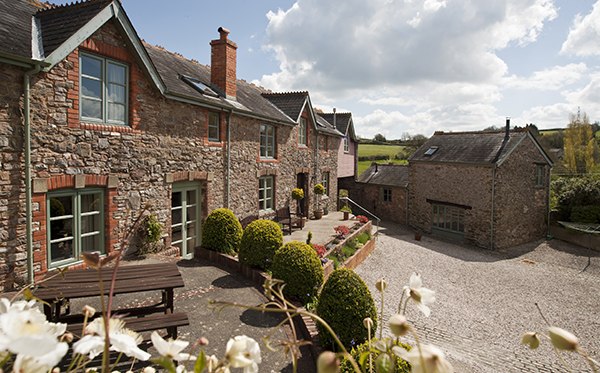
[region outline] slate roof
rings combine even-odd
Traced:
[[[317,130],[322,133],[325,133],[338,136],[343,136],[343,133],[339,132],[333,125],[333,124],[325,119],[322,115],[322,113],[316,112],[315,115],[317,123]]]
[[[0,51],[22,57],[31,58],[31,54],[32,44],[31,40],[32,16],[45,6],[41,3],[29,1],[0,0]]]
[[[354,132],[352,128],[349,128],[352,122],[351,119],[353,114],[349,113],[336,113],[335,116],[336,116],[335,125],[336,129],[343,135],[349,134],[353,140],[357,141],[356,140]],[[334,119],[333,121],[334,113],[319,113],[319,115],[333,125]]]
[[[36,14],[36,18],[40,20],[41,26],[43,47],[45,56],[48,56],[99,13],[110,4],[113,0],[91,0],[85,2],[73,3],[68,5],[58,6],[41,11]]]
[[[361,183],[384,186],[399,187],[406,188],[408,185],[409,173],[409,169],[408,165],[386,164],[373,163],[369,168],[361,173],[357,181],[357,182]]]
[[[304,92],[275,93],[263,93],[262,96],[280,109],[294,121],[298,121],[305,104],[308,98],[308,92],[304,91]]]
[[[509,138],[505,137],[505,130],[493,131],[469,132],[437,132],[407,160],[411,161],[477,164],[494,164],[504,159],[523,137],[527,135],[527,128],[517,128],[509,131]],[[424,154],[434,147],[438,148],[430,155]]]
[[[174,93],[186,96],[194,100],[211,105],[215,105],[226,108],[237,110],[244,110],[261,116],[265,116],[276,120],[286,122],[292,125],[294,121],[260,95],[265,91],[253,85],[238,80],[236,87],[237,91],[236,96],[237,101],[229,100],[222,96],[216,97],[200,93],[180,78],[183,75],[197,79],[209,88],[211,74],[209,68],[196,62],[191,61],[173,53],[168,52],[162,49],[145,44],[146,50],[156,68],[164,83],[168,92]]]

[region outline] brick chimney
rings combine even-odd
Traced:
[[[210,41],[211,49],[211,84],[215,86],[225,94],[227,98],[236,99],[236,68],[237,44],[227,38],[230,31],[222,27],[217,30],[220,34],[220,39]]]

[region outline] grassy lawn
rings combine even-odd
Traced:
[[[382,154],[383,155],[389,155],[392,159],[404,146],[396,145],[387,145],[365,144],[359,144],[358,150],[359,156],[369,156]]]
[[[362,161],[358,162],[358,176],[370,166],[372,162],[370,161]],[[389,163],[400,164],[405,164],[409,163],[405,160],[395,160],[391,159],[393,160],[383,161],[377,161],[377,163],[381,163],[385,164]]]

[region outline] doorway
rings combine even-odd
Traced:
[[[303,190],[304,198],[297,203],[297,209],[296,214],[304,217],[308,217],[308,204],[309,200],[308,185],[308,173],[297,173],[297,183],[296,188]]]
[[[179,247],[181,258],[192,258],[194,253],[194,248],[200,244],[200,211],[201,213],[200,198],[201,188],[199,184],[190,182],[175,183],[172,192],[172,215],[171,232],[172,246]]]

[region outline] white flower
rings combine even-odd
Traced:
[[[156,369],[150,366],[145,367],[142,371],[142,373],[156,373]]]
[[[402,348],[395,346],[392,351],[398,356],[409,362],[412,366],[411,373],[453,373],[454,371],[450,363],[446,360],[442,351],[431,345],[421,345],[422,355],[423,353],[423,359],[421,359],[418,346],[413,347],[410,352]],[[425,365],[423,367],[423,361]]]
[[[408,326],[406,317],[405,316],[400,314],[396,314],[396,315],[391,316],[389,320],[389,325],[392,332],[396,337],[402,336],[406,335],[409,330],[409,326]]]
[[[244,367],[244,373],[258,373],[258,364],[261,363],[260,349],[258,343],[253,339],[244,335],[242,336],[237,336],[229,340],[226,347],[226,356],[230,364],[235,368]]]
[[[26,355],[22,354],[18,354],[14,364],[13,371],[15,373],[44,373],[48,371],[48,366],[37,361],[31,356]]]
[[[540,341],[539,336],[538,338],[537,333],[531,332],[530,332],[523,335],[522,342],[521,344],[528,344],[530,349],[535,349],[539,347]]]
[[[160,355],[177,361],[185,361],[190,359],[190,355],[186,353],[181,353],[190,343],[186,341],[173,340],[165,341],[156,331],[151,334],[151,339],[154,346]],[[192,359],[196,359],[193,356]]]
[[[429,306],[435,302],[435,292],[431,290],[422,287],[422,283],[420,274],[414,273],[410,276],[409,286],[404,287],[405,294],[410,297],[414,302],[417,307],[428,317],[430,315],[430,311]]]
[[[558,349],[565,350],[573,351],[577,349],[579,342],[577,337],[571,333],[563,329],[556,327],[549,327],[548,330],[552,344]]]
[[[144,361],[149,359],[151,355],[140,349],[136,346],[143,340],[140,335],[124,327],[125,323],[120,319],[110,319],[109,324],[109,338],[111,346],[110,350],[124,353],[125,355]],[[92,359],[102,352],[105,340],[105,331],[103,318],[99,317],[86,326],[86,335],[73,345],[74,351],[80,354],[89,354],[89,357]]]
[[[219,362],[218,358],[215,355],[211,355],[211,356],[207,358],[207,368],[208,372],[212,372],[217,366]]]

